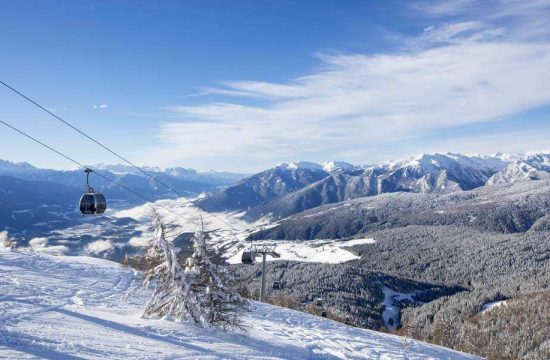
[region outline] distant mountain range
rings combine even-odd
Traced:
[[[481,193],[499,196],[491,188],[525,182],[550,179],[550,153],[534,153],[526,155],[497,154],[490,156],[467,156],[459,154],[423,154],[410,159],[379,165],[355,165],[340,161],[322,163],[300,162],[281,164],[251,176],[216,171],[200,172],[190,169],[175,167],[162,170],[158,168],[146,168],[148,172],[180,192],[190,196],[207,193],[206,197],[197,203],[205,211],[221,211],[244,212],[244,219],[253,220],[266,217],[272,220],[280,220],[307,210],[320,208],[325,205],[345,203],[352,200],[367,198],[389,193],[409,193],[443,195],[487,187],[487,191]],[[7,230],[11,233],[39,236],[46,231],[72,224],[79,219],[77,205],[79,197],[85,186],[85,176],[81,169],[64,171],[37,168],[27,163],[16,163],[0,160],[0,230]],[[175,198],[175,194],[129,166],[96,164],[92,167],[102,174],[154,200],[158,199]],[[92,174],[91,179],[92,186],[106,195],[110,208],[120,209],[142,204],[144,200],[99,177]],[[313,225],[310,220],[308,227],[319,229],[311,231],[318,234],[321,225]],[[286,229],[279,237],[287,238],[292,237]],[[311,213],[310,218],[322,221],[326,220]],[[306,232],[297,232],[295,236],[306,236]],[[354,231],[341,231],[348,236]],[[336,237],[341,235],[337,230]]]
[[[244,179],[233,185],[218,191],[202,200],[199,204],[203,209],[210,211],[245,211],[248,218],[255,219],[268,215],[273,219],[280,219],[296,213],[323,205],[354,199],[395,192],[436,193],[440,194],[474,189],[484,186],[503,184],[511,184],[521,181],[543,179],[550,179],[550,153],[540,153],[524,155],[497,154],[490,156],[470,156],[449,154],[423,154],[411,159],[375,166],[358,166],[339,161],[321,164],[302,162],[282,164]]]
[[[62,227],[73,223],[79,219],[78,200],[85,189],[86,179],[83,169],[63,171],[37,168],[27,163],[16,163],[0,160],[0,231],[7,230],[16,234],[41,235],[44,231]],[[172,168],[161,170],[157,168],[146,168],[150,174],[187,196],[195,196],[201,193],[214,191],[221,187],[230,185],[247,175],[211,171],[207,172],[198,172],[192,169]],[[134,190],[152,200],[170,198],[176,198],[175,194],[130,166],[97,164],[91,167],[102,175]],[[107,198],[109,208],[126,208],[144,203],[143,199],[100,177],[92,174],[89,181],[95,190],[103,192]]]
[[[152,167],[144,167],[147,172],[183,192],[191,194],[209,191],[217,187],[230,185],[247,176],[246,174],[213,171],[199,172],[193,169],[177,167],[163,169]],[[62,170],[40,169],[26,162],[16,163],[0,160],[0,176],[6,175],[20,178],[26,180],[49,181],[75,187],[84,188],[85,182],[85,176],[82,169],[74,170]],[[97,164],[90,167],[102,174],[125,185],[136,186],[142,189],[149,189],[145,195],[158,196],[164,196],[163,192],[168,190],[164,187],[159,188],[155,182],[133,167],[125,165],[113,165]],[[95,189],[103,191],[112,191],[113,184],[98,177],[92,177]]]

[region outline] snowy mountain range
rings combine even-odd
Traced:
[[[42,236],[44,232],[78,222],[80,215],[77,208],[77,203],[85,188],[86,180],[85,175],[81,169],[63,171],[39,168],[27,163],[16,163],[0,160],[0,231],[4,230],[29,236]],[[207,172],[198,172],[192,169],[178,168],[170,168],[163,170],[156,168],[145,168],[151,175],[176,189],[187,196],[196,196],[200,193],[214,191],[219,187],[231,185],[246,175],[211,171]],[[144,196],[153,200],[175,198],[175,194],[130,166],[97,164],[91,167],[102,175],[138,192]],[[142,204],[145,200],[92,173],[90,182],[96,191],[102,191],[107,198],[109,209],[120,209]]]
[[[550,153],[534,153],[525,155],[496,154],[489,156],[468,156],[457,154],[423,154],[410,159],[372,166],[359,166],[340,161],[320,163],[300,162],[281,164],[238,181],[240,174],[209,172],[201,173],[191,169],[179,168],[160,169],[147,168],[152,174],[190,196],[205,192],[210,194],[198,202],[199,207],[211,212],[245,212],[243,219],[248,221],[265,220],[281,220],[308,210],[313,211],[299,220],[300,228],[291,220],[262,235],[287,239],[328,237],[337,238],[352,236],[365,227],[383,223],[382,219],[390,220],[392,214],[385,214],[377,219],[365,219],[360,224],[352,219],[358,215],[349,211],[341,211],[330,219],[325,219],[323,205],[345,204],[355,199],[375,198],[384,194],[396,194],[392,204],[408,203],[407,193],[441,195],[466,194],[465,199],[478,196],[470,190],[479,189],[480,202],[491,200],[495,204],[502,200],[501,187],[550,179]],[[27,163],[17,164],[0,160],[0,229],[20,238],[23,245],[35,237],[60,237],[60,241],[67,241],[72,250],[84,249],[100,235],[91,236],[76,208],[84,183],[84,175],[81,170],[61,171],[37,168]],[[129,166],[99,164],[94,167],[103,174],[155,200],[174,198],[174,194],[163,188],[144,175],[135,174]],[[92,175],[92,184],[109,198],[109,211],[125,209],[144,204],[143,200]],[[526,228],[540,217],[541,206],[537,209],[530,205],[529,211],[524,210],[520,217],[512,210],[499,210],[500,218],[491,220],[507,231]],[[103,222],[99,234],[124,233],[122,237],[116,237],[111,241],[124,242],[141,233],[133,228],[134,220],[115,217]],[[468,217],[477,212],[468,210],[468,215],[444,220],[463,223]],[[438,199],[433,207],[437,207],[455,198],[451,196]],[[521,190],[527,200],[533,190],[528,187]],[[441,217],[433,213],[428,216],[430,223]],[[115,257],[123,256],[122,248],[116,247]],[[486,218],[485,214],[478,214],[477,223]],[[376,204],[383,203],[385,198],[381,198]],[[523,219],[523,223],[516,223],[518,218]],[[399,206],[395,211],[402,214]]]
[[[342,162],[332,162],[321,164],[302,162],[282,164],[247,178],[230,187],[221,190],[202,200],[201,205],[205,210],[226,211],[247,211],[247,215],[254,220],[268,214],[277,219],[308,209],[326,204],[387,193],[400,192],[429,193],[447,193],[470,190],[484,186],[503,184],[510,184],[521,181],[550,178],[550,153],[542,153],[523,155],[496,154],[491,156],[469,156],[447,153],[449,154],[422,154],[410,159],[374,166],[357,166]]]
[[[230,185],[247,176],[247,174],[242,174],[210,170],[205,172],[199,172],[191,168],[174,167],[163,169],[156,167],[141,167],[146,171],[156,177],[173,181],[180,181],[181,191],[195,192],[202,186],[203,188]],[[82,169],[59,171],[61,170],[42,169],[25,162],[16,163],[0,159],[0,175],[19,177],[25,180],[30,180],[49,181],[61,183],[65,185],[82,187],[83,180]],[[135,176],[142,177],[149,180],[143,173],[131,166],[119,164],[112,165],[99,163],[101,164],[90,165],[91,168],[107,175],[116,180],[122,179]],[[98,188],[106,185],[98,178]]]

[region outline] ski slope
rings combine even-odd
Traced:
[[[248,333],[225,333],[217,330],[203,329],[188,323],[177,323],[166,320],[145,320],[140,318],[140,312],[148,293],[139,293],[125,300],[124,295],[132,282],[134,272],[109,261],[84,257],[62,257],[26,252],[2,250],[0,254],[0,359],[100,359],[354,359],[472,359],[476,357],[443,348],[386,334],[351,327],[329,320],[290,310],[254,302],[250,312],[243,316]]]

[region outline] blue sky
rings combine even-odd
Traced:
[[[406,157],[423,152],[448,152],[479,153],[536,151],[550,149],[550,2],[546,0],[469,1],[275,1],[2,1],[0,7],[1,78],[137,163],[164,167],[173,166],[252,172],[293,160],[322,161],[336,159],[365,164]],[[8,121],[87,164],[121,162],[2,88],[0,92],[0,119]],[[71,168],[72,164],[0,126],[0,158],[15,161],[26,161],[42,167]]]

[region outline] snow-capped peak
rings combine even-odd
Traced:
[[[0,170],[34,170],[37,168],[32,165],[26,162],[19,162],[17,163],[9,161],[4,160],[0,160]]]
[[[292,171],[295,170],[301,169],[316,170],[323,170],[323,167],[317,163],[305,161],[296,161],[298,162],[283,163],[276,166],[278,168],[284,168]]]
[[[507,158],[511,159],[506,167],[494,175],[487,181],[487,185],[511,183],[528,179],[546,179],[550,178],[550,153],[530,153],[528,154],[515,155]]]
[[[449,169],[453,167],[468,168],[476,168],[481,170],[485,169],[493,171],[499,171],[506,167],[508,161],[495,156],[485,156],[479,155],[473,156],[469,156],[457,153],[448,153],[444,154],[438,153],[423,153],[405,160],[401,160],[393,162],[388,165],[389,169],[394,169],[408,167],[428,172],[434,172],[443,169]]]
[[[91,168],[98,170],[104,170],[109,171],[116,174],[123,174],[134,173],[138,170],[134,167],[129,165],[119,164],[110,164],[98,163],[91,165]],[[161,172],[160,168],[156,167],[152,167],[142,166],[141,168],[149,172]]]
[[[197,176],[198,174],[196,170],[190,168],[174,167],[170,167],[172,168],[167,168],[163,171],[171,176],[176,177],[182,177]]]
[[[353,165],[344,161],[327,161],[329,162],[324,162],[323,161],[322,166],[324,170],[330,173],[337,172],[346,172],[353,171],[356,167]]]

